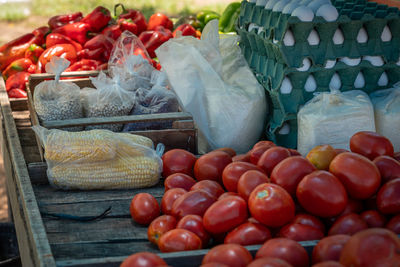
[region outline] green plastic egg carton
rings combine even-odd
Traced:
[[[297,149],[297,128],[298,130],[297,121],[297,114],[283,114],[278,110],[273,110],[272,114],[272,118],[268,121],[265,134],[268,140],[270,140],[279,146],[283,146],[288,148]]]
[[[293,16],[265,9],[247,1],[243,1],[237,27],[238,34],[242,37],[240,42],[261,54],[291,67],[300,67],[304,57],[308,57],[312,60],[313,64],[322,66],[327,59],[331,60],[341,57],[355,58],[367,55],[376,56],[383,56],[386,62],[398,62],[400,53],[400,9],[363,0],[349,1],[337,0],[332,3],[338,9],[339,17],[335,22],[327,22],[323,17],[316,17],[310,22],[304,22]],[[283,42],[284,35],[289,28],[292,32],[296,43],[292,46],[285,46]],[[318,45],[310,45],[307,40],[310,33],[314,28],[317,32],[320,40]],[[365,43],[357,43],[358,32],[363,26],[366,30],[369,40]],[[333,43],[333,37],[338,27],[343,32],[344,42],[338,45]],[[386,25],[390,28],[392,38],[386,42],[381,41],[381,34]],[[249,33],[248,26],[253,23],[263,30],[252,29]]]

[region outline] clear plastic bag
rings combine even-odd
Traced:
[[[239,153],[245,153],[259,140],[265,127],[265,123],[267,115],[267,106],[264,89],[259,83],[248,66],[237,44],[238,36],[225,35],[218,36],[218,21],[214,20],[208,23],[203,31],[201,40],[188,36],[171,39],[155,50],[163,69],[167,73],[169,81],[178,97],[182,107],[187,111],[191,113],[199,130],[199,144],[204,143],[204,147],[199,146],[199,152],[203,153],[219,147],[231,147]]]
[[[71,82],[59,82],[61,73],[68,67],[70,63],[68,60],[54,56],[51,60],[45,67],[47,72],[50,73],[55,74],[55,80],[44,81],[36,86],[33,97],[35,109],[40,120],[43,121],[64,120],[82,118],[83,114],[82,106],[80,100],[80,87]],[[65,128],[65,130],[77,131],[82,130],[82,127],[71,127],[69,128]]]
[[[45,151],[44,156],[48,165],[47,174],[50,184],[57,188],[68,190],[76,189],[87,190],[110,189],[124,189],[150,187],[158,183],[162,169],[162,161],[159,154],[153,149],[153,144],[151,140],[145,137],[126,133],[116,133],[106,130],[98,130],[74,132],[68,132],[55,129],[49,130],[40,126],[34,126],[33,129],[41,141]]]

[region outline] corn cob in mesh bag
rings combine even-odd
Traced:
[[[162,162],[160,157],[153,148],[153,142],[146,137],[135,135],[128,133],[114,133],[108,130],[96,130],[76,132],[69,132],[55,129],[49,130],[40,126],[32,126],[33,129],[39,138],[45,151],[44,156],[48,165],[47,174],[50,184],[56,188],[65,189],[79,189],[84,190],[107,189],[125,189],[149,187],[158,183],[162,169]]]

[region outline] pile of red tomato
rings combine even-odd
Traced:
[[[329,260],[340,261],[341,265],[337,262],[319,266],[400,266],[400,239],[395,235],[400,233],[400,164],[389,139],[372,132],[359,132],[350,139],[351,152],[324,145],[315,148],[304,158],[297,151],[277,146],[269,141],[260,141],[246,155],[238,155],[231,149],[225,147],[198,157],[184,150],[176,149],[168,151],[163,157],[163,173],[165,177],[165,192],[160,206],[154,197],[146,193],[136,194],[132,200],[130,210],[133,219],[140,224],[148,225],[148,239],[158,246],[161,252],[170,252],[207,248],[224,243],[211,249],[203,260],[203,264],[217,262],[231,266],[309,266],[307,251],[295,241],[321,240],[313,250],[312,264]],[[249,265],[253,258],[243,246],[264,244],[255,256],[257,260]],[[222,265],[203,265],[208,266],[226,266]],[[160,209],[164,215],[160,216]]]

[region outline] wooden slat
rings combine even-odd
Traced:
[[[14,99],[10,99],[10,104],[12,111],[23,111],[28,109],[27,104],[27,100],[26,98],[20,99],[12,98]]]

